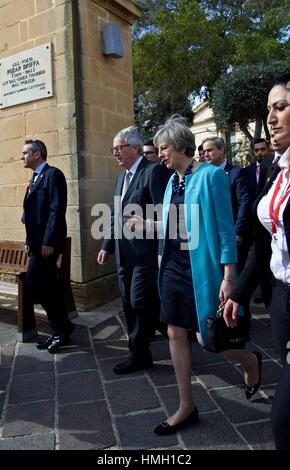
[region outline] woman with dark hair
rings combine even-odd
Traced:
[[[228,326],[235,326],[237,317],[238,308],[251,288],[251,282],[257,269],[264,301],[270,310],[273,335],[282,362],[283,368],[273,402],[271,415],[272,427],[277,450],[290,450],[290,401],[289,397],[290,389],[290,197],[290,72],[276,80],[268,96],[268,121],[275,147],[282,155],[273,173],[253,206],[254,216],[254,244],[250,251],[246,265],[239,277],[237,284],[225,306],[224,317]]]
[[[235,264],[237,260],[235,234],[231,205],[230,189],[225,172],[214,166],[192,160],[195,149],[194,136],[182,117],[175,114],[159,129],[154,138],[154,143],[166,167],[175,171],[168,183],[163,199],[163,231],[162,256],[160,265],[159,288],[161,299],[160,320],[168,325],[169,344],[179,392],[180,403],[177,411],[154,429],[155,433],[162,435],[174,433],[183,426],[198,423],[198,411],[193,400],[191,382],[192,359],[191,354],[191,334],[197,332],[198,342],[204,343],[206,318],[216,312],[219,304],[228,298],[235,279]],[[225,357],[242,364],[245,376],[245,390],[247,398],[251,398],[259,386],[261,357],[258,352],[251,353],[247,351],[237,350],[223,353]],[[130,223],[137,222],[133,218]]]

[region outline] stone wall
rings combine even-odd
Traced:
[[[78,178],[74,81],[73,67],[72,28],[72,18],[70,2],[65,1],[39,0],[17,0],[1,2],[0,15],[0,59],[48,42],[52,43],[53,59],[53,77],[54,97],[18,105],[0,110],[0,239],[24,240],[24,227],[20,221],[22,212],[22,203],[27,184],[31,177],[31,170],[23,169],[23,164],[19,159],[25,138],[39,138],[46,143],[48,150],[48,162],[62,169],[66,176],[68,184],[68,210],[67,215],[68,229],[73,241],[73,276],[77,269],[78,261],[75,254],[79,252],[79,232],[80,228],[78,206]]]
[[[106,268],[96,264],[96,254],[100,247],[100,242],[93,239],[91,233],[91,227],[94,220],[91,214],[93,205],[99,203],[111,204],[115,179],[119,171],[118,165],[110,153],[113,137],[120,129],[133,123],[133,89],[131,43],[131,20],[136,17],[137,11],[134,2],[91,0],[79,0],[75,19],[79,22],[79,27],[75,26],[74,30],[79,33],[77,40],[76,50],[78,55],[78,79],[77,106],[79,110],[78,115],[84,120],[78,128],[79,132],[78,141],[79,186],[81,230],[82,285],[77,286],[79,299],[91,302],[86,308],[107,300],[118,293],[114,272],[115,268],[113,255]],[[124,58],[118,58],[103,56],[101,49],[101,30],[109,21],[121,27],[124,47]]]
[[[39,138],[48,145],[48,162],[62,169],[67,179],[68,187],[68,206],[67,213],[68,233],[72,238],[72,270],[71,275],[79,308],[86,309],[105,301],[117,294],[113,259],[105,269],[96,265],[96,254],[100,244],[91,237],[91,226],[94,219],[91,215],[92,206],[97,203],[111,203],[114,181],[119,169],[110,152],[113,136],[117,131],[133,122],[133,95],[131,45],[130,35],[132,22],[138,15],[137,2],[130,0],[0,0],[0,59],[48,42],[52,43],[54,97],[14,106],[0,110],[0,239],[24,240],[24,228],[20,221],[22,210],[22,200],[32,172],[24,168],[19,158],[24,138]],[[101,28],[110,21],[121,27],[125,53],[124,58],[105,57],[101,51]]]

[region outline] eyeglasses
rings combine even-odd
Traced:
[[[119,145],[112,148],[111,147],[111,152],[112,154],[117,153],[118,153],[122,152],[125,147],[129,147],[131,145],[129,144],[122,144],[124,145]]]

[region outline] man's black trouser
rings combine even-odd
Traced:
[[[129,340],[128,346],[133,356],[141,360],[147,357],[151,338],[154,333],[159,317],[160,304],[157,286],[157,280],[158,268],[154,266],[145,266],[123,267],[119,266],[118,271],[119,286],[122,300]]]
[[[62,334],[66,335],[71,333],[71,323],[68,318],[64,303],[64,299],[57,280],[57,261],[59,254],[55,253],[47,258],[43,258],[40,254],[30,254],[28,267],[26,275],[26,283],[29,295],[33,303],[37,303],[41,304],[47,314],[47,317],[53,332],[53,334]]]

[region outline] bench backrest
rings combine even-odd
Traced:
[[[12,241],[0,240],[0,272],[7,273],[15,273],[26,272],[28,263],[28,256],[25,251],[25,246],[23,242],[17,241]],[[66,243],[64,253],[59,256],[57,265],[61,273],[61,276],[70,278],[71,250],[71,239],[69,236],[66,240]]]
[[[0,241],[0,272],[12,273],[19,272],[25,272],[27,268],[28,258],[27,254],[25,252],[24,243],[16,241]]]

